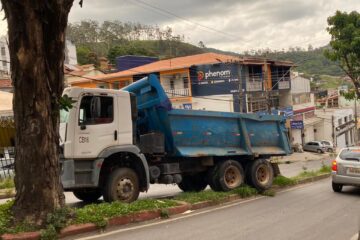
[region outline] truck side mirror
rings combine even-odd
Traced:
[[[81,130],[85,130],[86,129],[86,125],[82,123],[80,126],[80,128]]]

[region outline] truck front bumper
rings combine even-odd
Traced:
[[[65,191],[69,191],[73,189],[82,188],[94,188],[98,187],[100,173],[102,162],[103,164],[104,159],[94,159],[90,160],[86,159],[77,160],[71,159],[60,159],[61,167],[61,180],[63,187]]]

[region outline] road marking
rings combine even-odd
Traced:
[[[262,199],[268,197],[266,196],[259,196],[254,198],[233,203],[224,205],[224,206],[217,207],[210,209],[201,211],[196,213],[192,213],[188,215],[179,216],[175,218],[171,219],[164,220],[152,223],[145,224],[138,226],[130,227],[128,228],[111,231],[105,233],[101,233],[95,236],[91,236],[82,238],[78,238],[78,240],[87,240],[99,238],[109,236],[120,233],[124,232],[131,231],[143,228],[146,228],[158,225],[163,224],[169,223],[184,219],[195,216],[220,210],[247,203]],[[298,189],[303,188],[309,185],[312,185],[314,182],[310,183],[308,183],[298,186],[284,190],[277,192],[279,193],[283,193]]]

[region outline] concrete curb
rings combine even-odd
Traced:
[[[306,178],[304,179],[298,180],[296,184],[300,184],[312,182],[320,180],[327,178],[331,176],[331,173],[327,173],[313,177]]]
[[[184,202],[179,202],[181,205],[161,210],[153,210],[145,211],[124,216],[119,216],[108,219],[106,227],[115,226],[119,226],[126,225],[132,223],[137,223],[161,218],[163,214],[170,216],[180,214],[185,212],[189,210],[197,210],[203,208],[214,206],[242,199],[239,195],[231,195],[221,201],[217,202],[211,201],[207,201],[191,204]],[[88,223],[86,224],[82,224],[72,225],[62,229],[58,236],[62,238],[79,234],[92,232],[104,229],[92,223]],[[1,236],[1,239],[8,240],[36,240],[40,239],[40,232],[26,232],[28,233],[10,234],[5,234]],[[289,187],[278,187],[276,186],[272,189],[277,190],[288,188],[290,188],[299,184],[307,183],[317,181],[328,177],[332,174],[324,174],[314,177],[298,180],[296,184]]]

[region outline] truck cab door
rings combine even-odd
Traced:
[[[80,100],[80,104],[77,113],[78,124],[75,128],[75,139],[74,158],[96,158],[102,150],[108,147],[113,146],[118,144],[118,123],[117,104],[116,96],[112,94],[102,94],[100,95],[83,95]]]

